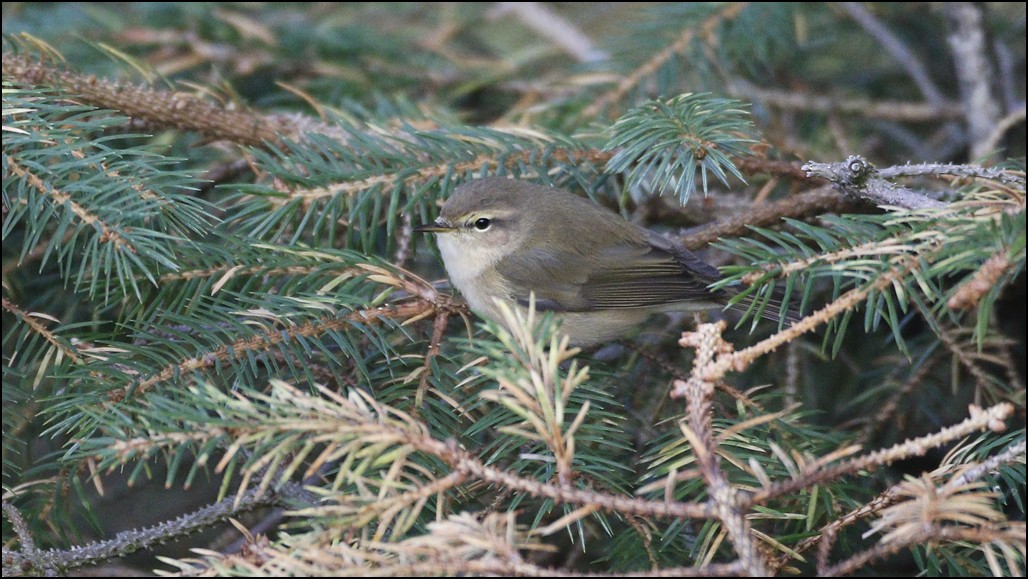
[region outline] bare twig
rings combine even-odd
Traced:
[[[48,576],[56,576],[56,570],[46,556],[42,555],[38,549],[28,526],[18,509],[5,500],[1,503],[3,511],[10,523],[20,544],[20,553],[31,566]],[[5,545],[4,562],[4,576],[9,576],[7,567],[8,559]]]
[[[827,96],[793,92],[776,89],[767,89],[755,86],[741,79],[732,79],[727,88],[728,92],[734,96],[760,102],[768,106],[788,110],[823,113],[835,112],[881,119],[905,122],[936,122],[942,119],[960,118],[963,114],[960,105],[948,101],[940,104],[862,99],[840,99]]]
[[[549,40],[579,62],[593,62],[605,60],[610,56],[605,51],[597,47],[587,35],[571,22],[558,14],[545,4],[540,2],[498,2],[494,14],[499,15],[511,13],[517,16],[521,22],[541,36]]]
[[[994,180],[1002,183],[1025,186],[1025,174],[1013,170],[989,167],[972,164],[919,163],[892,166],[878,170],[879,177],[890,178],[920,176],[953,176],[970,179]]]
[[[841,7],[890,54],[897,63],[904,68],[925,97],[931,105],[939,106],[944,104],[946,99],[941,91],[932,80],[923,64],[906,44],[860,3],[854,2],[841,2]]]
[[[868,200],[878,205],[915,209],[937,208],[944,207],[945,203],[884,180],[875,167],[860,156],[850,156],[844,163],[819,163],[811,161],[803,166],[809,175],[825,178],[841,191],[855,198]]]
[[[1023,102],[1019,107],[1008,114],[995,125],[992,131],[986,139],[981,143],[981,149],[987,153],[995,151],[1004,135],[1012,128],[1017,125],[1025,122],[1026,118],[1026,106]]]
[[[991,152],[986,147],[995,127],[1000,123],[1001,109],[993,89],[994,67],[988,56],[987,36],[984,27],[983,5],[970,2],[954,2],[941,5],[950,25],[949,43],[960,88],[964,114],[968,127],[972,159],[978,159]]]

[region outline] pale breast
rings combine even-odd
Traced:
[[[498,297],[512,304],[509,289],[495,271],[494,263],[502,258],[502,248],[490,248],[480,244],[462,243],[453,235],[440,235],[438,239],[438,247],[451,283],[464,296],[472,310],[479,315],[495,321],[500,319],[498,308],[493,300]]]

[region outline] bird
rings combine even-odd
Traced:
[[[710,289],[710,285],[724,278],[719,271],[680,244],[629,221],[590,200],[561,189],[514,179],[494,177],[471,180],[457,187],[443,205],[436,221],[415,228],[416,232],[436,234],[439,251],[451,283],[462,294],[475,314],[503,324],[501,303],[526,309],[531,301],[538,312],[554,312],[571,345],[585,347],[607,343],[630,334],[654,313],[725,307],[739,292],[739,288]],[[777,322],[781,315],[794,322],[795,315],[777,299],[762,310],[763,316]],[[744,299],[731,307],[746,310],[751,303]]]

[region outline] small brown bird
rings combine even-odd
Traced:
[[[606,342],[628,334],[654,313],[724,307],[735,294],[732,289],[712,290],[707,286],[723,278],[719,272],[682,246],[632,223],[590,201],[563,190],[505,178],[483,178],[459,186],[444,205],[436,222],[418,227],[415,231],[437,233],[439,249],[452,284],[465,296],[472,310],[483,317],[503,323],[499,303],[526,308],[533,293],[537,310],[555,312],[572,344],[586,346]],[[777,303],[764,309],[764,316],[778,322]],[[733,307],[745,310],[749,304],[745,301]]]

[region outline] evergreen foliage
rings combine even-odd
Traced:
[[[545,3],[431,4],[5,3],[3,59],[3,575],[62,574],[96,563],[194,575],[644,574],[677,575],[846,574],[1023,575],[1025,570],[1025,340],[1024,5],[702,4],[572,6]],[[459,184],[493,174],[569,188],[700,251],[753,304],[748,311],[656,320],[638,337],[594,353],[568,347],[552,318],[509,310],[505,326],[480,322],[445,283],[432,241],[413,236]],[[803,317],[777,329],[760,317],[785,300]]]

